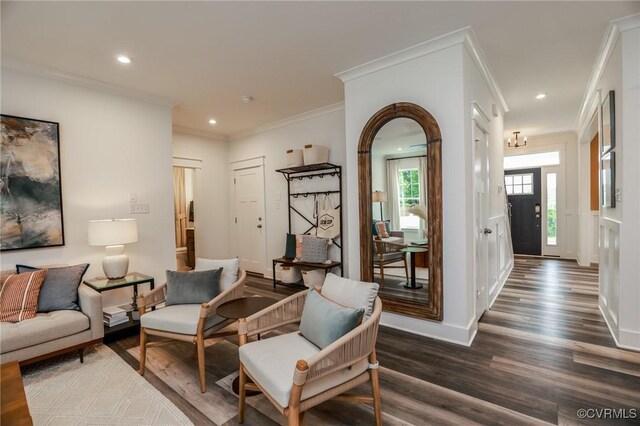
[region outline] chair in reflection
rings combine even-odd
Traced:
[[[404,240],[404,232],[400,231],[390,231],[388,238],[374,237],[373,267],[380,269],[381,285],[384,285],[384,272],[385,268],[389,269],[394,268],[404,268],[407,282],[409,280],[406,253],[399,250],[406,247]]]

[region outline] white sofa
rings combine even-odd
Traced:
[[[24,365],[63,353],[78,350],[82,362],[82,352],[85,347],[92,344],[102,342],[104,331],[101,294],[81,283],[78,290],[80,311],[64,310],[45,313],[39,313],[33,318],[16,323],[0,322],[0,363],[18,361]]]

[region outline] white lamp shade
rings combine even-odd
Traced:
[[[372,194],[372,201],[375,202],[387,202],[387,192],[381,191],[374,191]]]
[[[120,245],[137,242],[138,238],[137,225],[136,219],[110,219],[108,220],[90,220],[88,224],[88,241],[90,246],[103,246]]]

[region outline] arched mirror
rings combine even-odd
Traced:
[[[442,232],[441,137],[439,126],[431,114],[419,106],[411,103],[396,103],[381,109],[368,122],[363,130],[359,143],[358,154],[361,260],[361,277],[363,281],[374,281],[380,284],[379,292],[385,310],[411,316],[435,320],[442,320]]]

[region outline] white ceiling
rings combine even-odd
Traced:
[[[640,2],[207,2],[1,2],[1,43],[3,64],[25,64],[64,72],[175,101],[174,124],[219,135],[232,135],[272,122],[343,101],[343,86],[334,74],[468,25],[472,26],[511,111],[505,118],[505,134],[518,129],[529,135],[550,133],[573,128],[579,105],[609,21],[640,11]],[[130,55],[134,62],[127,66],[119,65],[113,58],[120,53]],[[241,100],[242,95],[253,95],[256,101],[245,105]],[[538,92],[546,92],[549,96],[541,102],[533,99]],[[213,127],[206,122],[214,117],[219,123]]]

